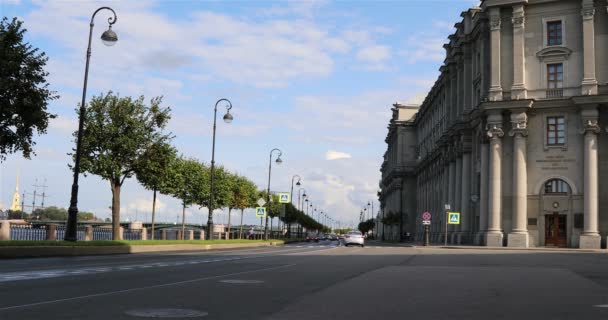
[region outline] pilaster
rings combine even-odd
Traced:
[[[490,50],[491,54],[490,58],[491,72],[491,81],[489,93],[489,97],[490,101],[498,101],[502,100],[503,90],[501,86],[501,21],[500,8],[496,7],[489,8],[490,26],[490,43],[491,47]]]
[[[595,43],[594,20],[595,13],[594,2],[593,0],[582,0],[582,9],[581,11],[583,27],[583,58],[584,62],[583,69],[582,91],[582,95],[597,95],[598,91],[598,86],[595,69]]]
[[[511,90],[511,98],[517,100],[527,98],[527,91],[525,81],[525,23],[524,4],[519,4],[513,7],[513,14],[512,18],[513,30],[513,84]]]

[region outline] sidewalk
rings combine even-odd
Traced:
[[[448,245],[446,246],[442,244],[432,243],[428,246],[424,246],[422,242],[389,242],[378,240],[366,240],[366,245],[374,246],[399,247],[412,247],[420,249],[444,249],[467,250],[493,250],[516,251],[526,251],[549,252],[560,252],[583,253],[608,253],[608,249],[589,249],[567,248],[537,247],[520,248],[514,247],[490,247],[484,246],[462,245]]]
[[[275,242],[261,242],[249,243],[227,244],[178,244],[156,245],[135,245],[113,246],[34,246],[30,247],[26,246],[10,246],[0,247],[0,258],[46,257],[69,256],[103,255],[126,254],[161,252],[176,252],[180,251],[184,252],[235,249],[241,249],[274,246],[283,246],[283,241]]]

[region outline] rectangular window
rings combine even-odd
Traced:
[[[560,21],[549,21],[551,22],[547,22],[547,45],[549,46],[562,45],[562,22]]]
[[[547,89],[559,89],[563,88],[563,65],[564,64],[561,63],[557,64],[548,64],[547,67]]]
[[[565,117],[547,117],[547,145],[565,145]]]

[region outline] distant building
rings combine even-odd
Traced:
[[[380,183],[380,189],[379,198],[381,206],[377,230],[380,238],[387,240],[398,240],[403,239],[404,234],[408,232],[412,234],[416,231],[414,221],[416,214],[415,198],[416,184],[416,163],[415,154],[416,143],[415,120],[414,115],[419,110],[419,105],[407,105],[395,103],[392,109],[392,116],[388,128],[388,133],[386,138],[387,148],[381,168],[382,177]],[[400,218],[389,224],[381,222],[390,215],[396,215]]]
[[[452,211],[461,212],[461,224],[448,226],[448,243],[514,247],[547,246],[597,248],[605,245],[608,231],[608,136],[605,130],[608,124],[608,1],[574,0],[483,0],[480,6],[461,13],[462,21],[455,25],[456,31],[445,46],[446,56],[440,75],[412,121],[399,126],[406,134],[401,139],[409,141],[415,136],[415,147],[389,142],[389,148],[399,146],[402,170],[383,168],[396,160],[385,159],[383,166],[382,194],[386,199],[383,210],[400,207],[404,210],[414,207],[416,218],[403,210],[403,230],[414,229],[416,238],[422,239],[421,213],[432,212],[431,239],[443,243],[446,218],[444,204],[450,204]],[[401,185],[403,200],[395,207],[391,190]],[[390,177],[400,172],[405,185]],[[413,188],[409,183],[410,179],[416,179]]]
[[[21,198],[19,192],[19,173],[17,173],[16,184],[15,191],[13,195],[12,203],[10,209],[12,211],[22,211],[21,201],[20,200]]]

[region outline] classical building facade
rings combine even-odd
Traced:
[[[414,122],[414,115],[419,110],[419,105],[403,105],[395,102],[392,111],[392,117],[389,123],[387,136],[385,140],[388,146],[381,169],[382,177],[380,183],[379,199],[381,207],[377,222],[377,232],[380,238],[386,240],[402,240],[404,235],[408,233],[413,235],[415,232],[416,202],[415,196],[416,182],[415,172],[417,163],[416,158],[416,128]],[[399,219],[394,219],[390,222],[383,223],[384,219],[396,215]]]
[[[411,148],[405,146],[406,174],[417,182],[412,186],[401,185],[404,194],[415,195],[403,200],[402,208],[416,207],[415,218],[410,218],[411,213],[400,210],[404,217],[404,229],[413,229],[417,238],[422,239],[421,214],[426,211],[432,212],[431,237],[436,242],[445,241],[446,227],[445,203],[461,215],[461,224],[447,226],[447,241],[451,243],[517,247],[546,246],[597,248],[605,245],[608,232],[608,66],[608,0],[483,0],[480,6],[461,13],[462,21],[455,25],[456,31],[445,46],[446,58],[439,77],[415,116],[407,120],[403,126],[412,133],[407,139],[415,141]],[[381,198],[384,209],[390,205],[392,188],[384,174],[391,162],[384,157]],[[396,145],[389,128],[389,152]]]

